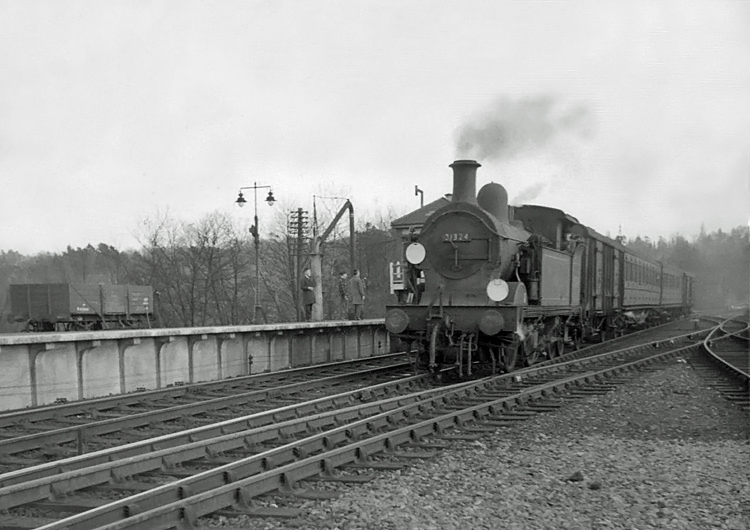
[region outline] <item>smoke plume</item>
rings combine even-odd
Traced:
[[[537,198],[544,190],[548,186],[549,182],[538,182],[527,187],[520,191],[516,196],[511,202],[512,205],[519,205],[533,200]]]
[[[592,118],[589,108],[576,104],[564,104],[551,95],[515,99],[501,97],[475,118],[460,126],[457,131],[457,158],[468,158],[485,161],[507,159],[526,152],[543,149],[559,137],[569,134],[585,137],[590,134]]]

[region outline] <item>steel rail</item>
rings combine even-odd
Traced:
[[[750,323],[746,319],[748,317],[744,316],[737,316],[728,318],[721,323],[720,327],[720,331],[727,335],[735,336],[736,338],[747,339],[747,333],[750,328]],[[736,330],[730,330],[728,324],[732,323],[740,325],[740,329]]]
[[[77,469],[70,469],[67,465],[56,474],[52,474],[39,478],[24,476],[22,481],[6,487],[0,487],[0,511],[62,495],[68,495],[78,490],[112,482],[118,482],[138,474],[164,470],[164,475],[169,475],[169,470],[186,462],[208,458],[208,463],[229,451],[240,450],[262,452],[263,444],[274,443],[303,434],[335,428],[350,422],[378,414],[422,400],[427,396],[444,393],[445,388],[434,388],[386,398],[376,401],[313,414],[303,417],[246,429],[228,434],[223,434],[196,441],[182,441],[178,446],[160,445],[129,457],[109,462],[99,459]],[[287,455],[287,461],[294,461],[294,456]],[[469,383],[457,383],[455,387],[465,386]],[[377,392],[376,388],[367,388],[368,391]]]
[[[323,412],[330,408],[371,399],[381,399],[391,393],[415,388],[428,380],[430,374],[422,374],[319,398],[301,403],[293,404],[179,432],[164,435],[123,445],[25,468],[0,475],[0,492],[6,487],[48,477],[60,478],[68,472],[101,464],[113,464],[120,460],[132,458],[139,455],[177,447],[181,445],[197,442],[209,441],[216,438],[272,425],[278,425],[289,420],[302,421],[306,418]],[[7,509],[6,500],[0,494],[0,510]]]
[[[246,420],[244,419],[229,420],[206,426],[166,435],[141,442],[136,442],[115,448],[106,449],[85,455],[67,458],[31,467],[15,472],[10,472],[0,476],[0,486],[7,486],[13,483],[17,483],[24,477],[31,477],[40,478],[51,473],[59,473],[62,468],[69,469],[77,469],[96,459],[105,457],[109,460],[117,460],[123,455],[133,456],[143,448],[149,447],[153,448],[160,444],[176,444],[190,436],[209,436],[210,432],[222,431],[223,435],[233,429],[232,425],[240,425]],[[262,412],[251,415],[245,418],[256,418],[255,420],[247,419],[249,428],[249,422],[253,421],[255,427],[259,425],[260,418],[273,414],[276,422],[285,414],[289,414],[296,405],[279,408],[277,413],[267,412]],[[590,355],[591,351],[587,348],[554,359],[545,363],[538,363],[535,367],[543,366],[554,363],[558,364],[568,360],[580,358],[586,355]],[[685,337],[693,337],[692,333],[672,338],[671,340],[679,340]],[[319,400],[320,404],[330,398],[325,397]],[[526,373],[526,370],[517,372],[517,374]],[[642,331],[650,331],[656,328]],[[387,385],[391,383],[383,383]]]
[[[369,455],[394,448],[402,444],[465,422],[500,414],[533,398],[546,396],[579,382],[598,380],[610,373],[617,373],[690,351],[698,346],[693,344],[637,360],[570,376],[570,371],[596,362],[594,357],[535,369],[538,375],[561,373],[568,376],[549,383],[544,383],[498,399],[491,395],[499,380],[506,382],[519,378],[515,373],[475,383],[384,413],[323,433],[208,471],[94,509],[42,527],[46,530],[97,528],[103,525],[107,528],[158,528],[191,523],[198,517],[228,506],[249,502],[251,497],[280,488],[289,488],[299,481],[323,473],[329,473],[341,465],[363,460]],[[482,392],[488,392],[485,402],[447,413],[441,408],[453,399],[481,397]],[[399,421],[410,420],[428,412],[439,416],[363,440],[359,439],[392,426]],[[597,355],[600,360],[616,360],[624,351]],[[632,352],[641,352],[649,346],[632,347]],[[349,443],[345,447],[331,450],[341,443]],[[292,458],[292,463],[280,465]]]
[[[583,358],[596,354],[602,349],[613,346],[621,342],[647,337],[654,332],[669,331],[661,328],[666,328],[680,321],[674,321],[655,327],[637,331],[630,334],[621,336],[606,342],[591,345],[578,350],[566,353],[561,356],[534,364],[533,367],[546,366]],[[684,334],[666,338],[660,338],[648,339],[651,344],[658,344],[668,341],[674,341],[693,340],[704,335],[708,335],[721,321],[721,319],[700,316],[701,320],[712,322],[714,326],[710,328],[693,330]]]
[[[12,455],[31,450],[41,448],[49,444],[59,444],[78,441],[81,436],[87,437],[106,434],[132,428],[146,426],[153,423],[179,419],[185,417],[260,401],[271,398],[321,387],[382,373],[411,368],[410,362],[386,366],[294,383],[290,385],[261,389],[230,396],[210,399],[190,404],[186,404],[94,422],[79,426],[67,427],[53,431],[21,436],[0,441],[0,455]]]
[[[734,317],[725,320],[720,326],[713,330],[703,342],[703,350],[711,362],[723,373],[740,384],[747,391],[750,386],[750,374],[746,365],[744,369],[725,359],[721,352],[715,351],[715,345],[734,340],[738,340],[745,343],[745,352],[748,352],[748,345],[750,341],[744,334],[750,330],[750,324]],[[741,322],[744,326],[742,329],[733,331],[727,330],[725,325],[730,322]],[[750,351],[745,358],[750,360]],[[720,337],[719,333],[725,333]]]
[[[14,410],[0,413],[0,428],[11,426],[19,422],[41,421],[82,414],[90,414],[92,409],[103,410],[153,401],[167,397],[181,397],[195,393],[237,389],[254,384],[271,383],[312,372],[344,369],[374,362],[386,361],[407,355],[407,353],[397,353],[351,360],[328,363],[300,368],[235,377],[216,381],[193,383],[166,388],[132,392],[125,394],[88,399],[69,403]]]

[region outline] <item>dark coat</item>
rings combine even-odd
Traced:
[[[355,305],[362,305],[365,295],[364,284],[359,276],[353,276],[349,281],[349,292],[351,303]]]
[[[301,282],[302,298],[303,305],[310,305],[315,303],[314,284],[312,278],[303,277]]]
[[[339,296],[340,300],[345,301],[349,301],[349,293],[348,280],[340,276],[339,281]]]

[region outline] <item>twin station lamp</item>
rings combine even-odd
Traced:
[[[252,189],[254,192],[254,224],[250,229],[255,245],[255,294],[253,316],[252,322],[257,325],[262,312],[265,320],[265,314],[260,304],[259,291],[260,286],[259,277],[259,243],[258,200],[258,189],[270,189],[265,200],[269,206],[273,206],[276,201],[271,190],[271,186],[258,185],[255,183],[250,187],[241,187],[236,202],[242,208],[247,202],[243,195],[242,190]]]

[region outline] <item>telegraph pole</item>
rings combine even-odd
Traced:
[[[290,255],[294,277],[294,284],[295,294],[293,298],[296,302],[296,315],[297,321],[302,321],[301,284],[302,270],[305,262],[304,258],[304,254],[309,226],[308,212],[299,207],[298,209],[289,213],[287,229],[287,236],[291,242]]]

